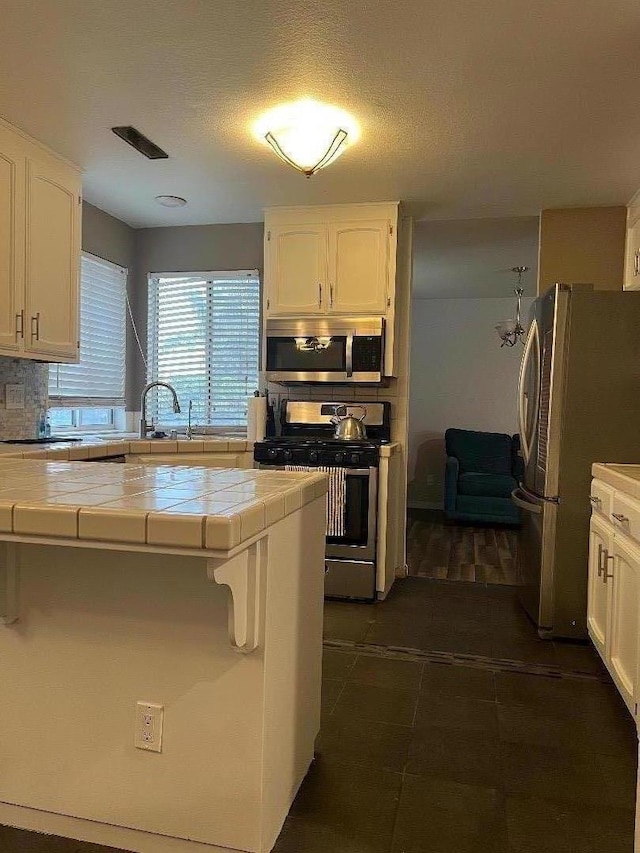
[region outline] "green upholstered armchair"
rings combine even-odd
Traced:
[[[448,429],[445,434],[445,440],[447,456],[445,475],[445,514],[447,519],[471,523],[480,522],[515,524],[520,523],[520,513],[509,497],[523,475],[523,465],[519,452],[519,437],[504,434],[455,429]]]

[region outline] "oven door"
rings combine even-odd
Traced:
[[[327,536],[326,556],[330,558],[370,561],[375,561],[376,551],[378,470],[373,467],[358,469],[346,468],[346,495],[344,511],[344,537]],[[259,463],[259,469],[286,470],[286,465],[271,465],[267,463]],[[315,466],[307,466],[311,471]]]
[[[326,556],[332,558],[367,560],[374,560],[376,552],[377,510],[377,469],[372,467],[364,469],[346,469],[346,497],[344,511],[344,536],[337,537],[327,536]]]

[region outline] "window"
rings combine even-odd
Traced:
[[[80,360],[78,364],[51,364],[49,370],[49,415],[53,430],[101,430],[115,429],[119,414],[124,408],[126,324],[126,288],[127,270],[84,252],[81,261],[80,306]]]
[[[258,272],[250,271],[168,274],[149,276],[148,349],[148,381],[166,381],[176,389],[182,410],[180,414],[173,414],[171,396],[166,389],[154,390],[149,395],[148,417],[152,416],[156,425],[169,426],[185,423],[189,400],[193,402],[192,423],[225,427],[245,425],[247,416],[247,399],[258,386],[259,350],[260,292]]]

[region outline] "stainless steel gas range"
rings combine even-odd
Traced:
[[[381,445],[390,440],[390,406],[389,402],[285,401],[281,413],[278,435],[255,443],[254,459],[260,468],[317,468],[327,471],[330,481],[325,571],[325,595],[329,597],[366,600],[374,600],[376,596],[376,548],[378,501],[378,470]],[[331,421],[337,408],[360,417],[363,407],[367,410],[364,419],[368,438],[357,442],[334,439],[334,427]]]

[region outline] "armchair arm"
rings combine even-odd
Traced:
[[[455,511],[456,506],[457,488],[457,483],[459,472],[459,462],[456,457],[448,456],[446,460],[445,475],[445,484],[444,505],[446,511]]]

